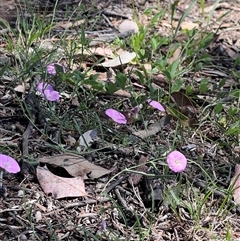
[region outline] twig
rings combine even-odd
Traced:
[[[109,10],[104,10],[102,13],[109,16],[120,17],[124,19],[128,19],[128,17],[126,15],[117,13]]]
[[[117,189],[116,188],[115,193],[118,199],[121,204],[126,210],[130,210],[126,202],[121,195],[119,189]]]
[[[128,178],[128,177],[129,176],[125,175],[120,178],[112,182],[104,192],[104,193],[108,193],[115,188],[115,187]]]
[[[99,203],[104,202],[110,201],[109,200],[109,198],[101,197],[103,198],[97,199],[99,200],[89,199],[81,202],[69,203],[63,206],[64,209],[76,207],[77,207],[81,206],[79,207],[86,206],[88,204],[95,204],[99,202]]]

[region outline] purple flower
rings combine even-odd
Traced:
[[[158,102],[154,100],[148,99],[147,102],[154,108],[159,110],[163,112],[165,112],[165,110],[163,106]]]
[[[42,97],[43,97],[50,101],[55,101],[59,99],[60,97],[59,92],[55,91],[51,85],[46,83],[45,83],[42,82],[37,85],[37,89],[40,93]]]
[[[10,173],[16,173],[20,171],[20,168],[18,162],[11,157],[7,155],[1,154],[0,155],[0,167]]]
[[[169,167],[172,171],[176,173],[181,172],[185,170],[187,164],[187,160],[185,156],[180,152],[175,150],[176,151],[172,151],[167,157],[167,162]]]
[[[57,74],[56,67],[56,66],[60,66],[58,67],[62,68],[62,72],[65,72],[65,70],[64,66],[61,65],[57,63],[52,63],[48,65],[47,68],[47,73],[54,76]]]
[[[119,124],[125,124],[127,123],[127,119],[126,118],[123,114],[116,110],[112,109],[107,109],[105,112],[105,114],[109,117],[115,122]]]
[[[105,220],[102,219],[100,223],[100,231],[103,231],[107,229],[107,225]]]

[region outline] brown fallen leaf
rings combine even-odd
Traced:
[[[181,25],[181,29],[184,29],[191,30],[195,28],[198,28],[199,26],[199,24],[197,23],[189,22],[185,21],[187,22],[182,22]]]
[[[231,180],[231,185],[233,185],[233,198],[235,202],[235,203],[240,204],[240,164],[236,164],[235,169],[234,175],[233,176]]]
[[[192,102],[187,96],[180,92],[175,92],[171,93],[171,98],[172,100],[176,105],[179,109],[181,113],[190,119],[194,119],[196,117],[197,111]]]
[[[77,150],[79,153],[84,149],[89,148],[87,147],[91,147],[92,144],[97,137],[97,131],[95,130],[90,130],[81,135],[78,141],[79,146],[78,144]]]
[[[52,156],[48,157],[45,157],[39,158],[39,162],[43,163],[47,163],[52,165],[59,166],[65,169],[68,173],[74,177],[78,177],[79,176],[85,179],[91,178],[92,179],[96,179],[104,175],[108,174],[113,170],[108,170],[99,166],[96,165],[88,161],[83,157],[79,155],[69,154],[61,154],[59,155]]]
[[[82,177],[68,178],[63,178],[55,175],[48,170],[46,166],[42,167],[38,166],[37,169],[37,177],[40,184],[43,190],[47,195],[51,194],[53,198],[58,199],[66,197],[75,197],[86,196],[87,194],[85,190],[85,185],[83,181]]]
[[[140,130],[134,131],[136,130],[132,130],[132,135],[134,135],[142,139],[146,139],[146,138],[154,135],[161,131],[163,128],[169,124],[172,118],[172,116],[171,115],[167,115],[163,117],[158,121],[149,126],[148,129]],[[130,127],[129,129],[131,129]]]
[[[139,184],[139,183],[142,179],[143,178],[143,174],[142,174],[143,172],[146,173],[148,169],[147,165],[146,167],[146,163],[148,159],[148,157],[147,156],[141,155],[140,159],[139,160],[139,165],[141,165],[137,167],[136,172],[135,172],[131,173],[128,179],[129,183],[135,185],[135,186]],[[138,170],[139,172],[138,174],[137,172]]]
[[[23,84],[17,85],[14,89],[16,92],[25,93],[26,88],[24,82]]]
[[[179,59],[182,49],[182,48],[180,45],[174,52],[172,57],[169,59],[168,58],[168,62],[167,60],[168,64],[172,64],[175,60]]]

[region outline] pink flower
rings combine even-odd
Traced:
[[[40,93],[43,98],[44,96],[47,100],[51,101],[55,101],[59,99],[60,97],[59,92],[55,91],[51,85],[46,83],[41,82],[41,83],[38,84],[37,89]]]
[[[159,110],[163,112],[165,112],[165,110],[163,106],[158,102],[154,100],[148,99],[147,102],[154,108]]]
[[[127,123],[127,119],[126,118],[123,114],[116,110],[112,109],[107,109],[105,112],[106,115],[110,117],[113,121],[119,124],[125,124]]]
[[[62,71],[64,74],[65,70],[64,66],[61,65],[57,63],[52,63],[48,65],[47,68],[47,73],[51,75],[56,75],[57,74],[56,67],[57,66],[60,68],[62,68]]]
[[[20,171],[20,168],[18,162],[11,157],[7,155],[1,154],[0,155],[0,167],[10,173],[16,173]]]
[[[185,170],[187,164],[187,160],[185,156],[180,152],[175,150],[176,151],[172,151],[167,157],[167,162],[169,167],[172,171],[176,173],[181,172]]]

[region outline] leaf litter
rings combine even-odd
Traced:
[[[66,197],[71,197],[86,196],[87,194],[85,190],[85,187],[84,182],[82,177],[78,176],[74,178],[65,178],[55,175],[48,170],[46,166],[42,167],[38,166],[36,170],[37,172],[37,177],[40,184],[42,188],[47,195],[51,195],[53,198],[58,199]]]
[[[102,55],[105,61],[103,65],[106,65],[104,71],[112,66],[116,71],[126,70],[125,66],[129,66],[126,73],[130,79],[138,82],[138,97],[145,95],[144,102],[148,98],[155,99],[158,97],[155,91],[149,89],[144,80],[150,77],[153,81],[153,86],[159,91],[158,94],[164,93],[165,103],[167,98],[171,98],[173,110],[178,110],[170,113],[169,106],[163,106],[167,109],[165,114],[144,107],[144,111],[148,113],[144,118],[149,116],[149,120],[143,120],[140,113],[139,118],[123,126],[116,125],[108,120],[104,114],[105,108],[115,108],[120,111],[126,111],[130,112],[134,106],[129,105],[129,100],[133,96],[125,90],[118,90],[120,93],[117,98],[109,95],[100,91],[94,92],[95,103],[94,104],[89,96],[87,103],[90,112],[99,114],[100,118],[103,123],[103,127],[101,135],[109,141],[112,147],[109,150],[107,146],[103,146],[99,149],[91,145],[92,141],[90,133],[96,126],[88,127],[89,123],[93,121],[96,116],[94,115],[90,116],[85,112],[81,101],[84,97],[86,93],[78,90],[79,102],[76,106],[81,107],[70,117],[68,121],[69,126],[65,125],[63,129],[57,130],[62,124],[60,120],[65,116],[61,116],[57,121],[52,119],[53,116],[49,116],[50,111],[46,114],[45,110],[46,106],[48,110],[67,113],[71,113],[72,109],[68,107],[68,103],[66,99],[62,97],[58,103],[51,103],[38,99],[40,105],[36,109],[39,114],[36,119],[36,123],[31,119],[29,122],[29,116],[20,121],[13,117],[23,113],[15,108],[17,102],[15,96],[11,91],[12,83],[13,78],[6,77],[2,78],[2,82],[0,87],[1,95],[1,123],[2,125],[1,140],[8,140],[9,137],[12,142],[18,143],[17,148],[19,156],[21,152],[18,148],[21,146],[21,135],[24,132],[19,129],[30,129],[29,135],[25,135],[29,138],[29,153],[38,156],[44,155],[45,163],[51,167],[55,166],[66,167],[66,169],[73,178],[66,178],[70,180],[80,179],[70,184],[57,175],[53,177],[51,172],[42,167],[40,172],[47,173],[53,181],[53,183],[66,183],[64,190],[57,184],[49,189],[49,183],[41,185],[46,189],[46,193],[60,199],[61,195],[67,195],[66,190],[71,186],[78,189],[77,199],[68,197],[67,199],[57,200],[53,201],[51,197],[42,193],[37,183],[26,178],[23,183],[26,196],[31,201],[38,200],[41,204],[34,206],[30,206],[31,210],[36,213],[36,219],[41,223],[41,227],[35,224],[34,234],[38,235],[42,240],[50,236],[48,231],[49,227],[45,222],[46,216],[52,224],[57,223],[61,220],[61,224],[64,230],[56,229],[54,225],[51,228],[58,239],[73,239],[80,240],[85,232],[80,230],[83,224],[85,225],[84,230],[89,229],[92,234],[98,234],[99,230],[98,224],[103,222],[104,229],[108,229],[109,225],[114,231],[112,237],[118,237],[122,236],[128,240],[140,240],[139,232],[132,228],[138,222],[135,218],[138,214],[142,221],[140,229],[149,230],[147,239],[152,240],[211,240],[212,236],[226,238],[227,232],[236,237],[239,229],[235,212],[225,219],[221,217],[220,222],[218,217],[216,217],[216,212],[221,213],[218,209],[220,200],[214,198],[218,190],[212,190],[206,176],[198,166],[199,165],[205,169],[208,175],[215,178],[211,183],[218,184],[222,187],[228,188],[230,172],[235,153],[227,151],[231,146],[227,147],[223,144],[230,141],[233,146],[234,144],[233,138],[226,139],[223,133],[223,129],[214,126],[213,118],[213,113],[207,113],[205,120],[191,133],[191,126],[181,126],[177,121],[180,116],[177,112],[185,116],[189,119],[193,118],[198,119],[198,111],[210,108],[207,105],[216,103],[213,101],[205,101],[204,98],[212,95],[216,96],[215,101],[219,95],[229,91],[229,88],[237,88],[236,84],[227,70],[230,70],[234,66],[232,58],[236,59],[234,53],[239,51],[230,47],[237,47],[238,43],[237,31],[233,31],[237,23],[233,21],[221,26],[228,38],[224,37],[224,33],[219,29],[221,37],[212,39],[212,46],[207,49],[209,54],[213,54],[216,59],[208,63],[211,67],[204,68],[199,71],[187,73],[184,77],[182,88],[177,94],[169,93],[170,82],[165,77],[162,72],[156,73],[154,67],[161,63],[156,62],[153,55],[148,57],[154,65],[147,71],[143,71],[142,65],[136,66],[132,67],[132,60],[138,55],[129,51],[124,61],[119,60],[121,55],[119,49],[115,52],[114,45],[108,45],[114,51],[103,51],[106,47],[107,43],[123,38],[127,38],[132,35],[123,34],[113,33],[111,36],[107,34],[99,32],[99,26],[104,26],[104,31],[106,31],[106,25],[112,27],[111,22],[118,27],[117,20],[122,23],[122,19],[126,16],[129,9],[126,8],[119,13],[120,19],[114,15],[108,18],[109,11],[100,11],[104,15],[99,15],[99,19],[97,28],[88,32],[86,36],[96,40],[89,43],[95,46],[99,45],[101,49],[95,53],[95,58],[89,62],[91,56],[87,56],[83,61],[88,63],[83,63],[80,67],[74,62],[72,70],[77,71],[79,67],[87,70],[90,62],[95,69],[95,61],[100,59],[96,55]],[[168,197],[168,202],[173,201],[172,205],[176,205],[174,212],[171,205],[164,203],[167,207],[167,211],[161,208],[157,214],[152,212],[153,210],[147,209],[144,205],[146,204],[144,200],[149,202],[150,208],[155,199],[151,197],[151,190],[157,190],[156,195],[160,203],[162,198],[160,193],[163,189],[160,183],[154,180],[146,179],[142,192],[147,194],[144,199],[142,193],[138,193],[138,186],[141,180],[147,175],[156,175],[163,174],[162,170],[163,166],[165,172],[167,167],[166,158],[167,153],[171,152],[173,140],[177,140],[174,144],[177,150],[187,156],[191,161],[182,175],[174,175],[165,180],[161,176],[160,181],[164,180],[166,186],[171,185],[176,185],[180,180],[184,179],[184,183],[181,184],[181,191],[180,195],[184,196],[191,203],[193,207],[198,205],[196,198],[193,198],[192,188],[189,188],[189,193],[185,194],[185,186],[190,180],[191,186],[195,185],[202,190],[197,190],[201,200],[205,200],[204,193],[211,193],[212,201],[208,199],[208,210],[204,209],[205,205],[201,205],[201,215],[197,223],[194,223],[196,216],[191,216],[191,212],[184,203],[178,203],[182,200],[178,196],[179,192],[172,192],[173,197]],[[27,199],[24,196],[24,200],[20,199],[15,206],[20,207],[15,212],[19,216],[16,216],[15,226],[10,226],[10,230],[6,227],[9,225],[5,219],[12,214],[9,210],[9,205],[12,205],[13,199],[9,203],[7,199],[2,202],[0,207],[3,215],[1,221],[4,225],[0,226],[5,230],[0,235],[0,239],[7,240],[11,239],[11,236],[16,237],[16,233],[19,235],[25,235],[27,240],[34,240],[34,237],[23,231],[31,229],[26,220],[26,212],[23,208],[18,206],[19,202],[25,206],[30,204],[23,201]],[[67,161],[70,158],[70,167],[65,165],[65,161],[60,158],[59,163],[57,154],[62,151],[57,151],[53,148],[50,148],[49,143],[75,151],[76,143],[77,138],[81,143],[83,148],[94,150],[92,154],[86,153],[79,153],[76,161],[71,159],[68,154],[64,154]],[[189,32],[192,27],[198,28],[198,26],[193,24],[201,22],[202,29],[207,22],[202,21],[203,16],[199,4],[192,9],[193,13],[185,21],[188,31],[184,30],[182,41],[189,41]],[[86,199],[86,191],[84,186],[79,187],[75,185],[79,182],[82,185],[86,185],[91,192],[94,192],[97,197],[100,197],[106,185],[114,185],[109,194],[114,201],[113,202],[108,199],[101,203],[97,203],[96,200]],[[134,169],[142,175],[136,176],[134,183],[136,186],[134,189],[124,182],[121,175],[125,169],[131,170],[141,162],[144,162],[143,169]],[[209,92],[202,94],[203,98],[191,99],[196,95],[198,84],[199,76],[206,76],[214,83],[208,88]],[[86,137],[84,137],[85,141],[81,142],[78,131],[78,136],[72,129],[72,120],[82,124],[85,117],[88,121],[87,128],[82,132],[90,130]],[[226,6],[230,9],[234,11],[233,6],[224,4],[226,5],[218,5],[213,15],[214,21],[207,21],[208,28],[218,29],[219,25],[217,20]],[[161,38],[168,34],[172,31],[170,21],[170,19],[164,20],[158,23],[153,33],[161,33]],[[175,8],[177,9],[176,16],[171,20],[176,27],[183,16],[180,14],[185,12],[188,5],[188,1],[179,1]],[[220,77],[230,78],[229,82],[230,86],[224,86],[224,92],[222,88],[220,93],[215,88],[221,80]],[[8,186],[8,197],[16,197],[16,192],[12,185],[10,177],[3,184]],[[170,64],[182,57],[181,52],[182,48],[176,48],[169,63]],[[61,143],[63,136],[73,135],[71,145]],[[230,119],[229,116],[221,116],[219,124],[223,123],[223,127],[227,127],[227,124]],[[160,56],[165,54],[168,50],[169,44],[161,46],[158,50]],[[149,21],[149,17],[145,16],[139,16],[139,22],[146,26]],[[42,204],[42,210],[49,210],[53,211],[40,216],[36,207],[41,207]],[[115,203],[122,208],[121,212],[125,214],[124,221],[121,218],[121,213],[113,208]],[[110,53],[118,53],[116,59],[112,62],[107,62],[111,58]],[[110,234],[103,236],[107,233],[100,233],[101,239],[110,240]],[[209,6],[206,10],[215,8],[211,0],[204,3]],[[71,36],[68,40],[78,42],[79,32],[77,36]],[[201,44],[201,38],[196,37],[195,42],[196,47]],[[31,121],[38,127],[35,129],[27,127]],[[131,135],[135,132],[141,139],[136,138],[134,143]],[[138,75],[133,76],[132,72],[128,70],[139,69]],[[237,200],[238,191],[238,186],[235,186],[234,198]],[[61,85],[53,85],[55,90],[60,91],[62,87]],[[92,214],[88,209],[98,214],[96,217],[88,218]],[[190,95],[185,89],[186,86],[190,86],[192,91]],[[58,57],[55,61],[59,63],[67,61]],[[194,228],[196,224],[201,229],[201,232],[196,232]],[[56,80],[53,75],[50,80],[49,84],[53,84]],[[74,61],[78,61],[82,56],[76,54]],[[180,41],[176,44],[181,44],[180,36],[176,36],[175,41]],[[91,69],[86,76],[79,76],[83,79],[91,75]],[[45,128],[41,135],[37,130],[39,128]],[[58,34],[54,34],[52,42],[56,41]],[[19,185],[18,179],[14,178],[15,186]],[[138,9],[141,11],[145,10],[140,3]],[[28,85],[24,91],[28,96],[29,87]],[[183,135],[179,135],[178,128],[179,124]],[[23,159],[26,160],[26,149],[23,152]],[[125,152],[124,148],[120,148],[121,145],[126,146],[128,153]],[[127,6],[123,3],[121,7],[114,2],[120,9]],[[69,29],[75,25],[70,25],[62,27]],[[95,73],[100,70],[96,69],[103,66],[101,64],[96,67]],[[68,78],[71,78],[71,70],[68,70]],[[153,217],[149,218],[145,213],[151,213]],[[21,90],[17,95],[20,96],[22,88],[17,88],[16,91]],[[16,131],[21,134],[17,136],[12,135]],[[59,47],[57,51],[63,53],[65,52]],[[148,158],[143,158],[140,154],[148,155]],[[208,222],[212,224],[211,229],[208,229]],[[86,161],[88,157],[87,163],[83,165],[78,164]],[[58,28],[53,31],[60,31],[61,23]],[[221,64],[227,66],[227,69],[222,68]],[[15,129],[11,126],[18,122]],[[22,83],[18,82],[14,87],[17,87]],[[33,105],[30,109],[34,109],[38,105]],[[186,146],[189,147],[193,146],[196,148],[182,148]],[[221,221],[221,228],[214,224],[219,224]],[[34,115],[34,112],[29,112],[30,116]],[[180,210],[176,218],[176,210]],[[227,198],[221,193],[220,197]],[[82,51],[80,45],[78,45],[80,52]],[[223,212],[227,211],[227,204]],[[162,164],[162,160],[165,160],[165,165]],[[184,51],[188,50],[186,44]],[[130,206],[135,210],[131,212]],[[149,96],[150,91],[154,96]],[[226,109],[219,114],[224,114]],[[16,219],[21,215],[21,220]],[[81,69],[80,74],[85,73]],[[143,78],[139,80],[141,76],[141,71]],[[79,86],[86,86],[85,83]],[[203,34],[203,38],[208,36]],[[67,207],[63,212],[63,207]],[[157,216],[157,221],[153,218]],[[65,232],[65,230],[70,230],[70,232]],[[44,182],[49,181],[45,178]],[[72,228],[75,224],[76,229]],[[91,25],[91,21],[87,24]],[[53,44],[51,48],[55,48]],[[201,51],[205,51],[204,47]],[[227,56],[223,55],[227,52]],[[197,68],[200,66],[192,66]],[[186,135],[187,131],[190,135]],[[200,137],[196,134],[200,133]],[[54,139],[50,138],[54,135]],[[85,177],[84,182],[82,177]],[[68,87],[73,83],[72,81]],[[96,108],[90,109],[94,106]],[[80,198],[82,195],[84,199]]]
[[[43,157],[38,159],[38,162],[47,164],[61,167],[65,169],[71,176],[76,177],[80,176],[84,179],[89,179],[89,178],[93,179],[97,179],[105,175],[109,174],[113,170],[108,170],[99,166],[95,165],[95,164],[90,162],[80,155],[66,154],[59,154],[61,155],[56,155],[48,157]]]

